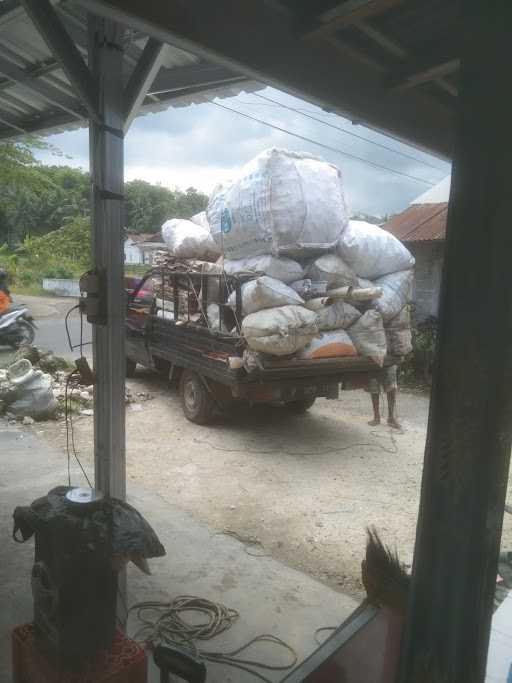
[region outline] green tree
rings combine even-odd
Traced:
[[[0,183],[2,190],[0,197],[0,242],[7,242],[11,247],[34,227],[36,215],[32,207],[44,193],[49,191],[52,186],[52,181],[35,158],[33,152],[34,148],[43,148],[46,144],[30,139],[26,142],[0,142]]]
[[[189,218],[193,215],[205,209],[209,198],[192,187],[183,192],[177,189],[171,189],[158,185],[154,185],[142,180],[135,180],[125,184],[125,225],[128,232],[145,233],[154,233],[159,231],[164,221],[170,218]]]

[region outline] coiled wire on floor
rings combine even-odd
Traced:
[[[168,603],[155,601],[139,602],[130,607],[129,614],[134,614],[141,624],[134,636],[134,640],[145,642],[151,646],[164,645],[182,648],[197,658],[207,661],[234,667],[248,672],[266,683],[273,683],[270,678],[265,677],[261,671],[275,672],[288,670],[297,664],[297,655],[293,648],[281,639],[271,634],[258,635],[240,647],[229,652],[219,652],[203,649],[198,645],[198,641],[208,641],[230,629],[239,618],[239,613],[235,610],[203,598],[185,595],[176,597]],[[244,657],[243,653],[253,646],[262,643],[273,644],[291,656],[288,663],[278,665]]]

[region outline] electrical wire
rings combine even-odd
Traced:
[[[69,317],[71,313],[75,310],[79,308],[79,304],[77,304],[69,309],[66,314],[65,317],[65,328],[70,349],[70,351],[73,351],[74,349],[71,339],[71,337],[69,329]]]
[[[275,124],[270,123],[259,118],[222,104],[209,99],[204,100],[218,107],[236,114],[289,135],[318,146],[346,157],[350,158],[378,169],[386,171],[399,176],[405,177],[416,182],[424,184],[432,187],[436,184],[423,178],[416,177],[410,174],[358,156],[335,147],[330,146],[310,138],[291,131]]]
[[[328,634],[323,641],[320,641],[318,637],[320,633],[328,631],[332,633],[332,632],[337,630],[338,627],[334,626],[328,626],[324,627],[321,627],[315,630],[314,637],[316,644],[320,646],[329,638]]]
[[[138,620],[142,625],[134,635],[134,640],[145,642],[154,647],[160,644],[185,649],[193,656],[213,663],[224,664],[247,672],[267,683],[273,682],[260,671],[285,671],[295,666],[298,660],[295,650],[281,639],[271,634],[258,635],[240,647],[226,652],[203,650],[196,641],[208,641],[230,629],[239,618],[238,611],[207,599],[185,595],[176,597],[168,603],[155,601],[136,603],[130,607],[129,614],[135,613]],[[271,643],[290,654],[290,661],[280,665],[273,665],[262,661],[240,657],[248,648],[259,643]]]
[[[324,125],[337,130],[342,133],[353,137],[374,145],[388,151],[427,166],[441,173],[442,169],[430,163],[405,152],[398,150],[354,132],[345,129],[330,122],[317,118],[310,113],[304,110],[298,109],[286,104],[279,102],[259,93],[252,93],[257,97],[275,105],[296,113]],[[247,105],[252,104],[263,104],[261,103],[246,103]]]
[[[75,459],[78,464],[89,487],[93,488],[92,484],[78,456],[76,448],[74,433],[74,428],[72,414],[72,396],[74,388],[73,382],[77,379],[78,371],[75,370],[68,375],[65,387],[65,413],[66,435],[67,471],[68,469],[68,485],[71,486],[71,471],[70,467],[71,453],[71,449]]]
[[[80,357],[84,356],[83,355],[83,312],[81,308],[79,308],[80,318],[80,342],[79,346],[80,350]]]

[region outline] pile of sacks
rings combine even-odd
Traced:
[[[316,157],[270,148],[244,167],[232,183],[215,188],[206,211],[187,221],[177,220],[167,221],[162,228],[162,235],[173,257],[211,262],[217,260],[216,267],[222,266],[227,274],[253,277],[242,285],[242,313],[241,330],[249,349],[277,356],[296,355],[302,359],[360,355],[369,357],[382,366],[386,354],[403,356],[411,350],[410,323],[407,305],[412,293],[414,259],[401,242],[388,232],[366,222],[350,220],[340,169]],[[235,309],[235,292],[227,300]]]

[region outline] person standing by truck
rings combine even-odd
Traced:
[[[388,412],[387,424],[394,429],[402,429],[397,419],[396,412],[396,396],[398,388],[397,383],[397,365],[392,365],[381,369],[377,376],[371,378],[368,383],[367,390],[371,396],[373,411],[373,419],[367,423],[371,426],[379,426],[381,422],[380,407],[380,399],[381,393],[385,393],[387,398]]]

